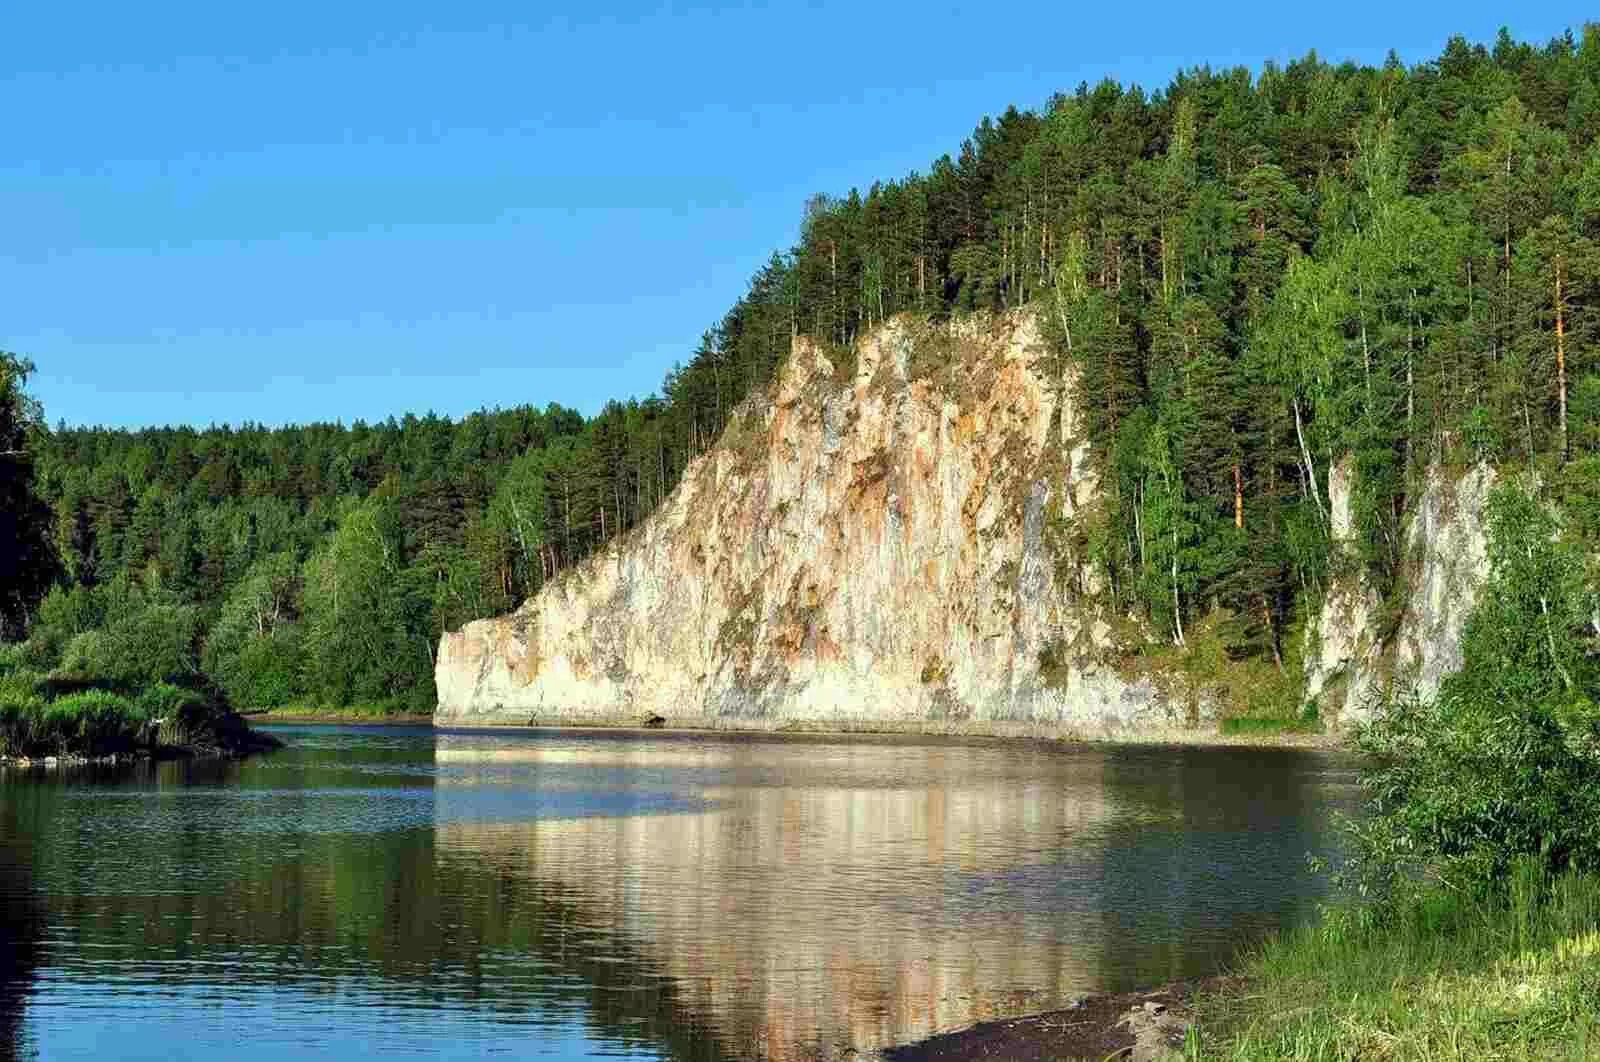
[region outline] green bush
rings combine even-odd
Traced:
[[[25,653],[33,666],[47,670],[59,664],[66,646],[75,636],[98,627],[104,620],[103,610],[94,590],[76,584],[70,589],[53,587],[41,603],[31,626]]]
[[[3,677],[24,666],[26,661],[26,654],[25,647],[20,644],[0,644],[0,677]]]
[[[14,673],[0,681],[0,755],[27,755],[33,744],[33,739],[46,702],[38,693],[16,681]]]
[[[1600,911],[1600,876],[1570,872],[1552,876],[1538,857],[1523,857],[1510,863],[1503,888],[1487,895],[1439,888],[1406,895],[1395,903],[1334,908],[1319,922],[1270,939],[1244,957],[1241,971],[1248,980],[1248,990],[1226,989],[1197,1000],[1198,1023],[1184,1057],[1250,1062],[1286,1059],[1382,1059],[1389,1060],[1594,1058],[1600,1047],[1600,1017],[1594,1005],[1600,989],[1600,964],[1595,961]]]
[[[1313,716],[1293,718],[1240,716],[1222,719],[1219,732],[1227,736],[1294,734],[1302,733],[1310,734],[1323,732],[1322,724]]]
[[[191,680],[198,674],[194,652],[198,623],[194,607],[159,603],[136,609],[106,628],[78,633],[66,645],[59,670],[64,674],[82,679],[99,680],[125,687],[136,687],[158,682]]]
[[[19,701],[43,695],[42,685],[46,677],[42,673],[26,667],[19,667],[6,671],[0,672],[0,703],[8,700]]]
[[[1463,668],[1444,682],[1435,700],[1402,696],[1387,704],[1358,740],[1378,765],[1363,777],[1373,815],[1353,826],[1357,854],[1349,869],[1354,884],[1367,891],[1423,875],[1459,888],[1498,888],[1518,858],[1536,857],[1551,871],[1600,869],[1600,722],[1595,667],[1584,645],[1587,617],[1581,555],[1557,539],[1557,524],[1537,501],[1513,487],[1497,489],[1489,504],[1491,574],[1463,636]]]
[[[151,723],[158,745],[169,746],[212,744],[215,736],[217,710],[195,691],[167,683],[157,683],[140,691],[134,701],[136,711]]]
[[[238,708],[272,708],[290,704],[301,698],[305,660],[303,629],[297,624],[283,624],[264,636],[240,640],[223,650],[219,649],[216,640],[208,643],[206,655],[207,671],[226,693],[229,703]]]

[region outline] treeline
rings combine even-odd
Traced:
[[[1108,82],[1053,99],[1041,114],[1008,111],[924,174],[814,206],[792,265],[798,327],[841,341],[903,309],[938,313],[1035,305],[1046,314],[1063,372],[1073,372],[1107,479],[1107,503],[1076,529],[1082,548],[1104,566],[1118,612],[1135,611],[1182,645],[1186,626],[1205,613],[1227,615],[1230,652],[1282,658],[1286,630],[1338,563],[1360,564],[1379,589],[1392,588],[1404,562],[1401,518],[1427,464],[1480,459],[1541,467],[1573,518],[1571,529],[1595,543],[1600,485],[1600,379],[1595,372],[1600,309],[1600,29],[1534,47],[1502,35],[1492,49],[1452,40],[1439,60],[1416,67],[1329,65],[1313,55],[1282,68],[1187,71],[1154,97]],[[1355,472],[1355,534],[1347,550],[1330,551],[1329,469],[1348,458]]]
[[[39,663],[73,676],[110,678],[127,686],[152,681],[212,682],[242,707],[303,703],[323,707],[378,704],[427,710],[432,706],[432,659],[440,633],[473,619],[508,611],[547,580],[638,520],[665,497],[686,459],[673,410],[655,399],[610,405],[592,419],[556,405],[478,413],[456,421],[430,415],[375,424],[123,431],[66,428],[37,433],[32,460],[35,484],[52,514],[49,537],[60,580],[36,611],[30,642]]]
[[[1105,504],[1074,528],[1080,549],[1103,565],[1113,604],[1180,642],[1200,615],[1224,616],[1230,653],[1281,661],[1289,629],[1338,564],[1361,564],[1378,587],[1392,587],[1404,562],[1400,521],[1428,463],[1484,459],[1538,466],[1565,503],[1574,535],[1600,538],[1600,146],[1600,30],[1534,47],[1503,34],[1491,49],[1454,38],[1436,62],[1330,65],[1315,55],[1260,71],[1191,69],[1156,94],[1108,82],[1054,97],[1037,113],[1009,109],[924,173],[807,203],[799,245],[774,257],[654,398],[609,405],[593,419],[554,406],[342,426],[36,432],[33,472],[49,508],[58,587],[39,609],[33,639],[60,655],[70,639],[154,602],[192,612],[193,668],[242,703],[431,700],[431,657],[439,631],[506,609],[653,511],[746,397],[761,392],[801,332],[841,345],[896,313],[946,314],[1036,306],[1048,322],[1061,384],[1075,382],[1107,484]],[[1329,469],[1348,458],[1356,474],[1355,535],[1349,549],[1330,549]]]

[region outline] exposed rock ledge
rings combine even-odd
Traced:
[[[1429,470],[1423,489],[1410,514],[1405,546],[1407,591],[1394,635],[1382,638],[1382,603],[1374,589],[1358,574],[1337,578],[1324,600],[1316,626],[1308,631],[1305,697],[1348,724],[1369,718],[1376,695],[1398,685],[1413,687],[1423,697],[1433,697],[1445,676],[1461,667],[1461,637],[1487,571],[1486,502],[1498,478],[1494,468],[1481,464],[1454,480],[1435,467]],[[1336,551],[1352,534],[1351,503],[1353,476],[1348,460],[1331,470],[1328,490]]]
[[[655,714],[676,725],[753,726],[814,725],[1000,729],[1019,725],[1080,734],[1143,732],[1206,724],[1207,703],[1117,671],[1108,620],[1090,600],[1096,577],[1072,556],[1072,518],[1095,500],[1097,490],[1069,379],[1060,377],[1032,314],[1014,313],[936,326],[896,319],[857,343],[853,365],[835,365],[819,346],[801,338],[768,395],[745,406],[716,447],[693,463],[666,504],[634,532],[563,576],[508,617],[477,622],[442,638],[436,669],[440,724],[631,723]],[[1352,632],[1322,684],[1350,674],[1364,636]],[[1435,649],[1433,626],[1422,625],[1418,654],[1425,672],[1449,655]],[[1324,638],[1345,619],[1336,614],[1325,623]]]

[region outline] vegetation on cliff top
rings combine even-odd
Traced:
[[[45,666],[112,617],[145,631],[180,624],[200,671],[240,705],[382,703],[431,708],[432,655],[440,631],[508,609],[659,506],[692,458],[714,443],[740,401],[766,387],[799,332],[843,346],[890,316],[1038,307],[1052,330],[1052,373],[1076,369],[1105,501],[1075,529],[1080,548],[1104,568],[1107,602],[1180,645],[1206,616],[1218,618],[1229,658],[1281,666],[1293,626],[1338,570],[1359,566],[1380,590],[1396,583],[1407,563],[1400,526],[1422,469],[1433,460],[1536,466],[1568,516],[1563,531],[1595,557],[1600,518],[1600,28],[1537,46],[1503,35],[1489,48],[1453,38],[1438,59],[1418,66],[1331,64],[1312,54],[1281,67],[1185,70],[1159,93],[1107,82],[1054,96],[1038,112],[1008,110],[922,173],[808,203],[799,245],[773,258],[655,398],[614,403],[590,420],[558,407],[486,411],[455,422],[431,415],[349,426],[43,430],[31,406],[0,435],[0,488],[33,481],[48,509],[7,504],[0,532],[0,638],[16,638],[28,614]],[[1355,460],[1357,533],[1348,552],[1329,549],[1326,474],[1348,453]],[[17,407],[26,363],[7,359],[0,383]],[[120,603],[140,597],[160,616],[131,619]]]

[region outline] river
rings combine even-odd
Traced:
[[[1332,812],[1357,806],[1352,761],[1337,754],[1273,749],[1083,746],[940,739],[551,731],[456,732],[417,728],[277,727],[286,749],[241,763],[177,762],[122,769],[0,774],[0,1038],[15,1057],[194,1059],[519,1056],[699,1060],[837,1059],[989,1018],[1058,1007],[1087,992],[1124,990],[1218,970],[1244,942],[1312,914],[1324,886],[1305,861],[1337,844]]]

